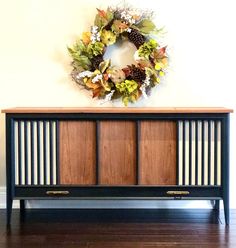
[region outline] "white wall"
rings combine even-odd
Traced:
[[[93,21],[96,11],[96,7],[102,8],[120,1],[110,0],[87,1],[70,0],[0,0],[0,109],[17,106],[102,106],[98,102],[89,98],[89,94],[85,91],[80,91],[77,86],[70,79],[70,58],[67,53],[66,46],[72,43],[81,32],[88,30]],[[235,13],[236,5],[234,0],[146,0],[140,1],[132,0],[128,2],[142,8],[147,7],[156,11],[156,22],[160,27],[165,25],[166,35],[162,42],[168,44],[168,49],[171,60],[168,74],[163,83],[153,93],[149,100],[138,103],[133,106],[224,106],[234,108],[236,104],[234,86],[236,82],[235,77],[236,40],[235,29],[236,17]],[[232,177],[236,173],[235,166],[236,158],[234,152],[235,142],[236,120],[232,114],[231,128],[231,207],[236,207],[236,198],[233,194],[233,190],[236,186],[236,182]],[[0,185],[5,186],[5,175],[4,116],[0,113]],[[115,107],[121,104],[117,101]],[[108,103],[103,106],[113,105]]]

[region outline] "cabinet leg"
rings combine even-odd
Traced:
[[[220,209],[220,200],[215,200],[214,203],[214,208],[218,213]]]
[[[25,200],[20,200],[20,219],[23,223],[25,216]]]
[[[20,212],[23,213],[24,213],[25,209],[25,200],[20,200]]]
[[[12,210],[13,199],[11,197],[7,197],[7,220],[6,224],[7,222],[7,226],[10,226],[11,222],[11,218]]]
[[[230,222],[229,216],[230,218],[229,214],[230,216],[229,209],[229,199],[227,198],[223,200],[224,204],[224,209],[225,221],[226,225],[229,225],[229,220]]]

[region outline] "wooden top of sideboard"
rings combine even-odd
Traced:
[[[0,112],[5,113],[60,113],[232,113],[233,109],[226,108],[220,107],[154,107],[144,107],[140,108],[124,107],[72,107],[18,107],[16,108],[12,108],[4,109]]]

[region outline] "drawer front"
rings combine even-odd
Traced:
[[[222,188],[217,186],[203,186],[199,187],[195,186],[190,187],[180,186],[168,186],[170,187],[162,186],[156,186],[158,187],[150,186],[72,186],[68,187],[64,186],[51,187],[43,186],[16,186],[14,198],[36,199],[45,198],[56,198],[54,199],[67,198],[89,199],[96,198],[118,198],[123,199],[127,198],[140,199],[150,198],[161,199],[189,199],[193,198],[198,199],[211,199],[222,198]]]

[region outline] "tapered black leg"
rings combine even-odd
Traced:
[[[13,201],[11,197],[7,196],[7,226],[10,226],[11,222],[12,207]]]
[[[226,225],[229,225],[229,180],[229,128],[230,130],[229,121],[229,115],[227,115],[224,119],[222,127],[222,155],[223,159],[222,160],[223,164],[222,165],[222,177],[223,195],[224,211],[225,217],[225,221]]]
[[[229,203],[229,198],[226,198],[223,200],[224,204],[224,209],[225,221],[226,225],[229,225],[230,219]]]
[[[20,200],[20,212],[22,215],[25,211],[25,200]]]
[[[22,200],[21,198],[20,203],[20,221],[23,222],[25,221],[25,200]]]
[[[220,208],[220,200],[215,200],[214,203],[214,209],[219,212]]]

